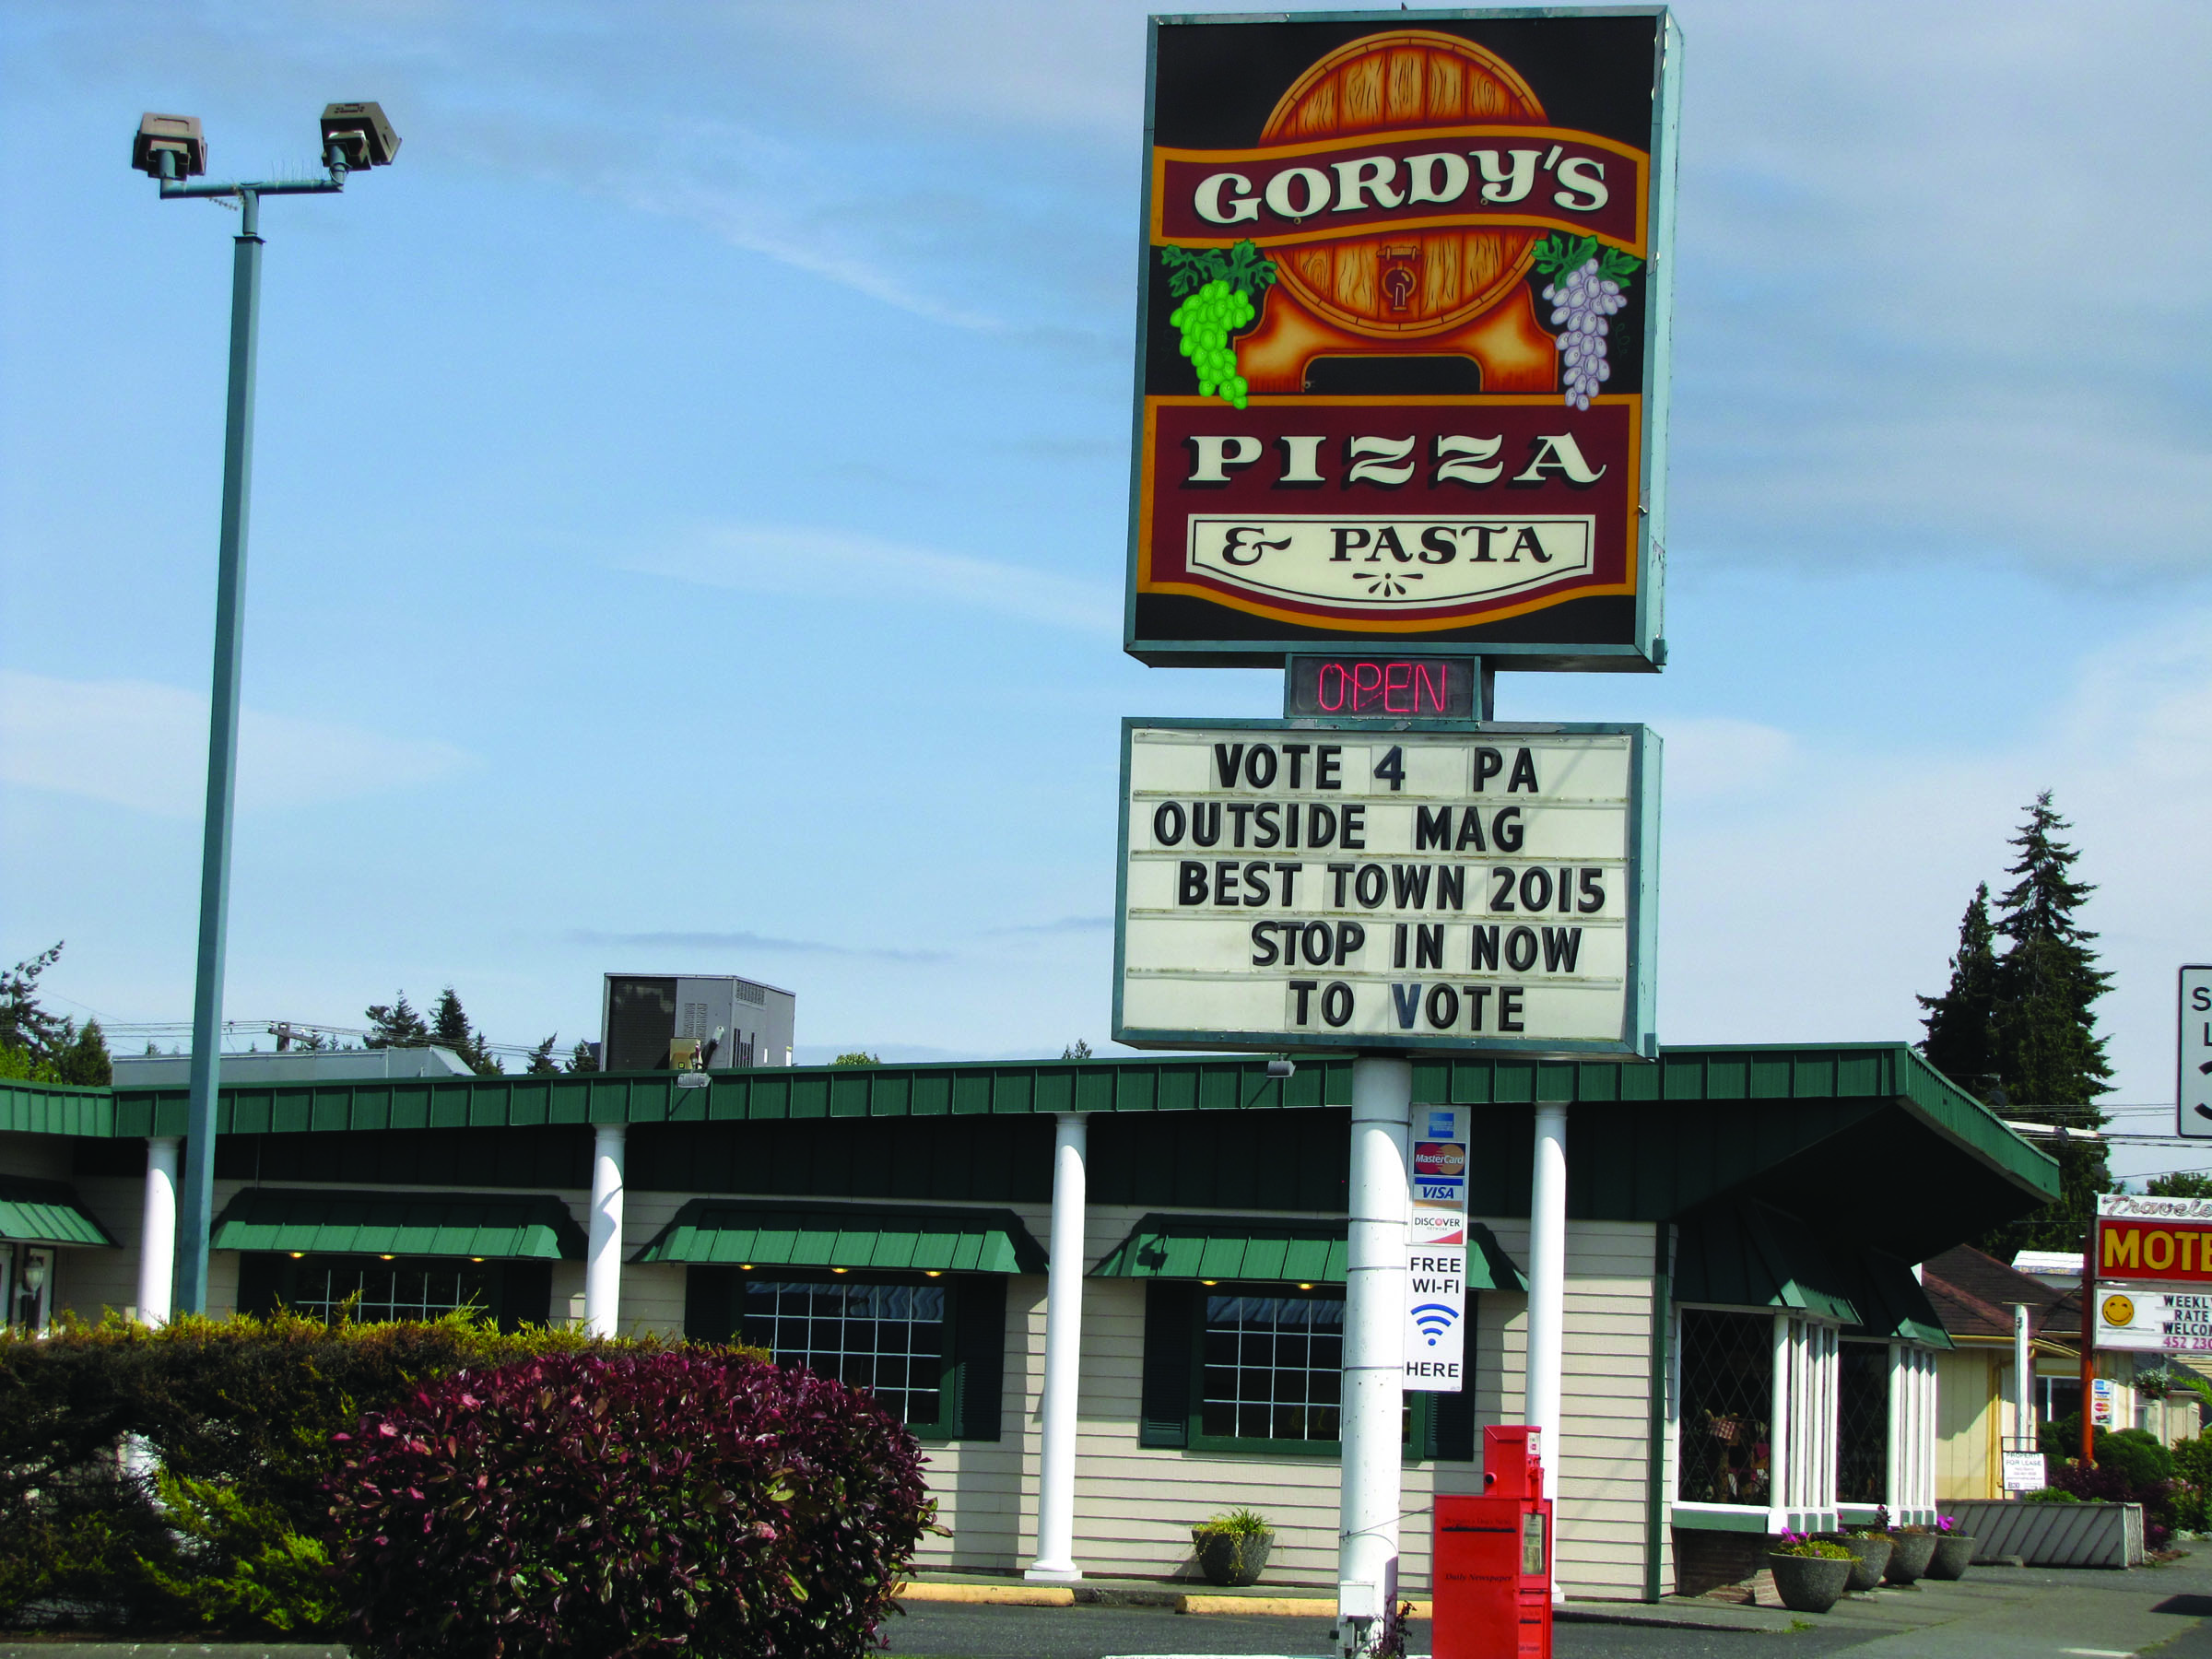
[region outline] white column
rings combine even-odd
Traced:
[[[1411,1065],[1405,1058],[1361,1055],[1354,1063],[1348,1203],[1349,1217],[1341,1434],[1338,1649],[1344,1654],[1371,1653],[1396,1596],[1402,1481],[1401,1425],[1404,1391],[1404,1324],[1406,1305],[1406,1243],[1410,1207],[1407,1142],[1411,1105]]]
[[[2015,1435],[2022,1449],[2032,1449],[2037,1436],[2033,1400],[2034,1371],[2029,1305],[2014,1304]]]
[[[1560,1594],[1556,1576],[1559,1492],[1564,1453],[1561,1418],[1567,1185],[1567,1108],[1564,1102],[1546,1102],[1535,1107],[1531,1195],[1528,1307],[1524,1406],[1527,1422],[1538,1430],[1545,1496],[1554,1500],[1554,1598]]]
[[[602,1124],[595,1131],[586,1267],[584,1329],[594,1336],[612,1336],[618,1334],[623,1238],[625,1126]]]
[[[1024,1574],[1028,1580],[1066,1583],[1080,1580],[1083,1574],[1072,1558],[1083,1290],[1086,1250],[1086,1120],[1081,1113],[1056,1114],[1042,1408],[1042,1440],[1037,1519],[1037,1555]]]
[[[1790,1476],[1792,1386],[1793,1382],[1791,1322],[1787,1313],[1776,1313],[1772,1319],[1769,1439],[1770,1531],[1779,1532],[1789,1527],[1787,1513],[1792,1491]]]
[[[181,1139],[177,1136],[148,1137],[137,1292],[138,1320],[149,1325],[165,1325],[171,1313],[176,1239]]]

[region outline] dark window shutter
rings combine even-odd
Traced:
[[[283,1270],[288,1264],[288,1258],[272,1253],[243,1253],[240,1256],[236,1308],[240,1313],[265,1316],[276,1311],[283,1286]]]
[[[500,1295],[499,1323],[502,1330],[512,1331],[524,1324],[544,1325],[550,1323],[551,1302],[551,1263],[538,1260],[515,1260],[503,1265]]]
[[[1469,1463],[1477,1458],[1476,1417],[1471,1378],[1463,1378],[1463,1389],[1457,1393],[1438,1393],[1431,1395],[1430,1425],[1429,1456],[1437,1460]]]
[[[1006,1280],[998,1276],[962,1277],[953,1287],[954,1367],[951,1433],[953,1439],[994,1441],[1000,1439],[1006,1335]]]
[[[735,1306],[738,1290],[736,1271],[727,1267],[692,1265],[687,1269],[685,1299],[685,1335],[688,1340],[720,1344],[732,1341],[736,1335],[737,1317]]]
[[[1187,1445],[1190,1411],[1193,1326],[1193,1288],[1187,1284],[1156,1279],[1147,1282],[1139,1445],[1180,1448]]]

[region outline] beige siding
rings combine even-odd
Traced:
[[[1937,1354],[1936,1496],[1939,1500],[1980,1500],[2001,1496],[1997,1374],[2003,1356],[1989,1350],[1965,1347]]]

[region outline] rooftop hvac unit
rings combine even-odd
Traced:
[[[795,994],[740,977],[609,973],[605,976],[601,1063],[605,1071],[725,1070],[791,1064],[795,1024]]]

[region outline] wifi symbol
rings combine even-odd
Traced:
[[[1414,1324],[1426,1337],[1429,1346],[1433,1347],[1459,1316],[1459,1311],[1448,1305],[1433,1302],[1414,1307],[1411,1316]]]

